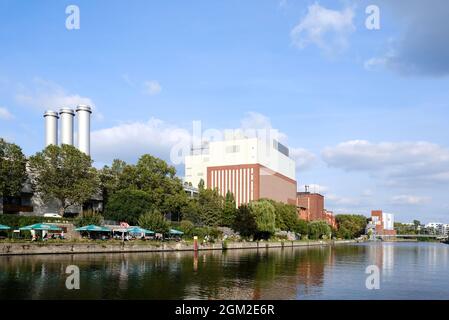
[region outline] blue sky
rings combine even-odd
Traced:
[[[449,222],[449,130],[447,124],[449,113],[449,23],[445,21],[449,13],[449,3],[443,0],[310,1],[276,0],[220,1],[16,1],[0,0],[0,136],[19,144],[29,156],[44,147],[42,110],[88,102],[95,107],[92,123],[92,154],[98,167],[118,157],[133,163],[142,153],[150,153],[169,160],[170,148],[192,128],[192,121],[201,120],[203,129],[239,128],[244,124],[256,127],[274,127],[282,132],[297,161],[298,187],[307,184],[326,195],[326,206],[335,212],[368,213],[373,208],[395,213],[397,220],[406,221],[417,218],[424,222],[433,221]],[[80,30],[67,30],[65,10],[70,3],[80,7]],[[380,8],[380,30],[367,30],[365,8],[372,3]],[[177,165],[179,173],[183,173],[182,165]]]

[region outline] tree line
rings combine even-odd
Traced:
[[[102,197],[104,208],[101,216],[95,212],[86,212],[77,219],[75,223],[100,222],[103,218],[118,221],[125,221],[132,225],[139,225],[162,233],[168,231],[171,221],[175,221],[187,234],[196,228],[201,227],[212,232],[217,227],[228,227],[238,232],[243,238],[268,239],[280,230],[293,232],[302,236],[314,239],[336,236],[340,238],[353,238],[363,234],[367,219],[363,216],[345,215],[337,216],[338,230],[334,230],[324,221],[307,222],[298,218],[295,206],[267,199],[262,199],[237,207],[232,193],[227,193],[223,198],[217,190],[205,188],[204,181],[200,181],[198,196],[190,198],[184,190],[182,180],[176,176],[176,169],[163,160],[148,154],[142,155],[135,164],[129,164],[124,161],[115,159],[110,166],[97,169],[92,166],[93,162],[91,158],[71,145],[49,146],[27,159],[19,146],[0,139],[0,197],[19,196],[24,183],[28,180],[36,194],[44,201],[57,200],[62,217],[70,206],[80,206],[93,197]]]

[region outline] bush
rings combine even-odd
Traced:
[[[138,218],[138,224],[143,228],[148,229],[157,233],[161,233],[164,234],[169,232],[170,228],[170,222],[166,220],[164,216],[157,210],[153,210],[153,211],[146,213],[142,215]]]
[[[336,220],[338,227],[338,229],[335,235],[339,238],[349,239],[356,238],[365,233],[365,229],[367,224],[367,218],[362,215],[355,215],[344,214],[336,216]]]
[[[268,239],[274,234],[275,230],[276,215],[274,206],[270,202],[266,200],[261,200],[250,203],[250,208],[255,220],[257,227],[257,231],[254,236],[258,239]]]
[[[326,221],[322,221],[318,220],[317,221],[313,221],[309,223],[308,228],[309,232],[308,233],[310,238],[313,239],[319,239],[330,236],[328,235],[331,235],[331,229],[329,225],[328,225]]]
[[[233,225],[232,229],[239,233],[241,237],[248,238],[253,236],[257,231],[257,225],[254,217],[250,209],[247,205],[241,205],[238,209]]]
[[[294,229],[294,233],[295,232],[301,235],[301,237],[304,237],[308,235],[308,225],[307,221],[300,219],[299,218]]]
[[[73,219],[67,218],[51,218],[40,216],[25,216],[5,214],[0,214],[0,224],[6,225],[12,228],[17,228],[38,223],[58,223],[73,222]]]
[[[103,224],[104,219],[103,218],[100,214],[94,211],[90,210],[88,210],[79,215],[74,221],[74,225],[77,227],[80,227],[88,225],[99,225]]]
[[[187,220],[183,220],[179,225],[179,229],[184,232],[185,235],[190,237],[191,236],[193,235],[193,232],[195,228],[193,223],[191,221]]]
[[[207,236],[213,241],[221,238],[223,233],[222,232],[222,231],[214,227],[210,227],[207,226],[203,227],[195,227],[192,233],[193,236],[197,236],[200,241],[206,237]]]

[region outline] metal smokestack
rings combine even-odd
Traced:
[[[45,125],[45,147],[46,147],[52,144],[57,146],[58,142],[57,140],[58,126],[58,117],[59,119],[58,113],[54,111],[49,110],[44,113]]]
[[[90,155],[90,116],[92,112],[90,106],[86,105],[78,105],[76,110],[78,119],[78,149],[88,155]]]
[[[65,108],[61,108],[59,112],[59,113],[61,120],[61,134],[60,138],[61,140],[61,144],[73,145],[73,127],[74,117],[75,113],[73,109]]]

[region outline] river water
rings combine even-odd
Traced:
[[[379,242],[377,243],[353,244],[305,248],[305,247],[277,249],[211,251],[195,253],[191,252],[109,254],[49,255],[31,256],[0,256],[0,299],[299,299],[449,299],[449,245],[434,243],[397,243]],[[65,272],[68,265],[76,265],[80,271],[80,290],[68,290],[65,284],[68,276]],[[368,290],[366,286],[366,268],[371,265],[377,266],[379,273],[379,289]]]

